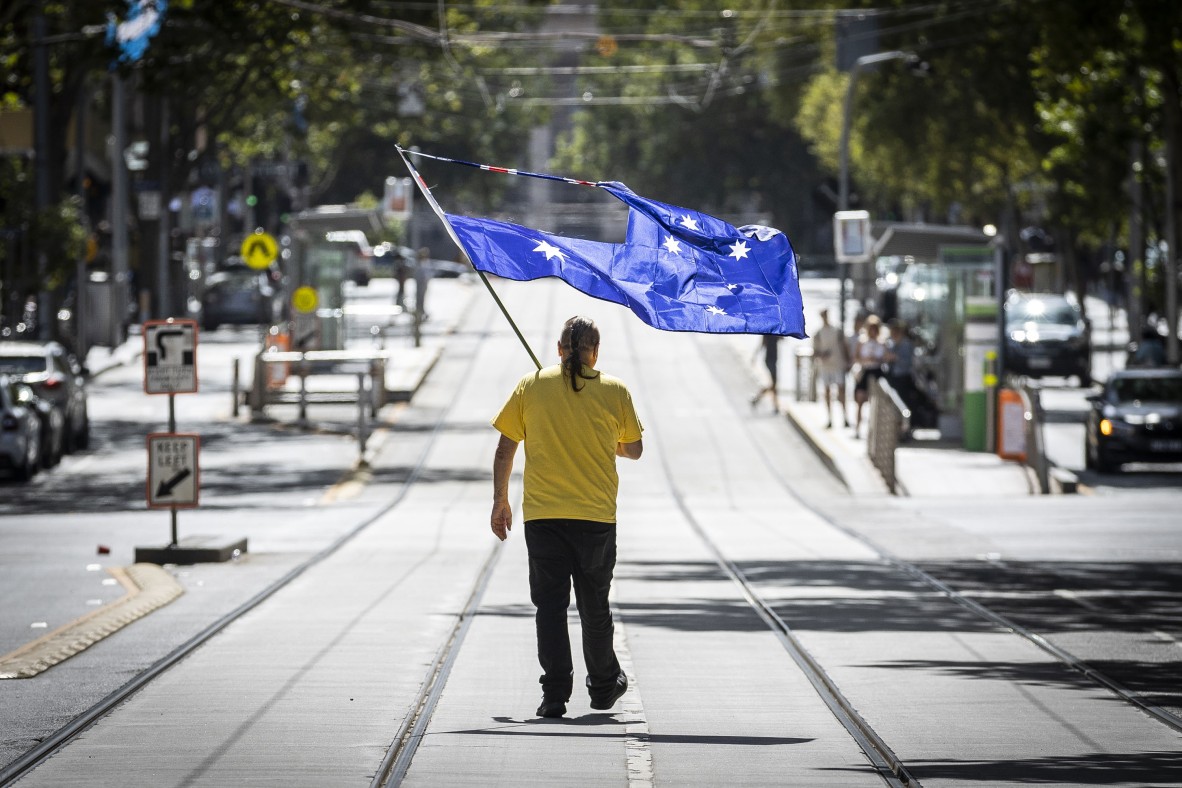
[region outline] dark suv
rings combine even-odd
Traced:
[[[1007,371],[1031,377],[1056,376],[1077,376],[1082,388],[1092,384],[1091,363],[1092,350],[1090,326],[1078,305],[1064,296],[1056,294],[1035,294],[1023,293],[1010,296],[1005,305],[1005,316],[1007,343],[1005,360]]]
[[[31,386],[38,397],[51,403],[61,411],[65,418],[65,447],[67,451],[85,448],[89,445],[90,432],[84,371],[73,355],[57,342],[42,343],[18,341],[0,342],[0,372]]]

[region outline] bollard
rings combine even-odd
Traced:
[[[240,366],[240,361],[238,357],[232,359],[232,408],[231,413],[236,419],[239,415]]]
[[[307,421],[307,392],[306,388],[307,382],[307,363],[305,354],[301,351],[301,359],[299,363],[299,373],[300,381],[298,405],[298,421],[301,426],[306,425]]]
[[[368,405],[366,387],[367,375],[364,373],[358,373],[358,395],[357,399],[358,405],[358,434],[359,452],[361,463],[365,462],[366,445],[368,436],[367,431],[366,413]]]
[[[813,402],[817,401],[816,378],[812,347],[802,346],[795,350],[795,397],[797,401],[806,401]]]

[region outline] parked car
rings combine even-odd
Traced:
[[[1007,339],[1005,362],[1008,371],[1031,377],[1056,376],[1077,376],[1081,387],[1092,386],[1091,360],[1092,351],[1090,326],[1078,304],[1061,295],[1041,293],[1021,293],[1012,295],[1005,303],[1005,324]]]
[[[17,382],[8,376],[0,373],[0,467],[10,472],[19,480],[28,480],[38,472],[41,462],[41,422],[33,407],[21,401]]]
[[[1182,461],[1182,369],[1158,367],[1121,370],[1113,373],[1104,386],[1102,393],[1088,397],[1092,407],[1087,419],[1085,454],[1086,467],[1104,472],[1118,471],[1123,462],[1169,462]]]
[[[62,411],[66,422],[65,449],[68,453],[89,446],[90,428],[88,413],[85,371],[74,356],[58,342],[0,342],[0,372],[29,385],[39,398],[49,401]]]
[[[375,251],[369,242],[364,232],[360,230],[338,230],[326,232],[325,240],[332,244],[342,244],[347,251],[346,272],[346,278],[359,286],[367,286],[373,277],[374,271],[374,259]]]
[[[31,408],[37,415],[41,425],[41,467],[48,469],[58,465],[65,452],[67,433],[65,412],[57,404],[36,394],[32,387],[24,383],[17,383],[18,400],[21,404]]]
[[[242,325],[271,325],[277,318],[278,293],[267,271],[259,271],[243,265],[226,268],[209,275],[202,297],[201,322],[203,330],[211,331],[223,324]]]

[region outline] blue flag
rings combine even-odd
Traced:
[[[661,330],[713,333],[773,334],[807,338],[795,256],[787,236],[775,229],[755,224],[737,228],[715,217],[641,197],[618,182],[596,184],[630,206],[627,233],[622,245],[557,236],[511,223],[446,214],[473,264],[478,270],[517,281],[556,276],[585,294],[629,307],[641,320]]]

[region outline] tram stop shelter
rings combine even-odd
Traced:
[[[986,413],[984,366],[987,353],[997,350],[998,328],[997,257],[993,239],[977,227],[915,223],[871,222],[875,265],[877,305],[889,317],[897,317],[909,324],[916,347],[915,369],[918,384],[935,402],[939,411],[939,427],[942,438],[963,439],[966,448],[985,450]]]
[[[330,237],[347,237],[358,232],[373,236],[384,228],[379,208],[355,208],[347,206],[329,205],[307,209],[295,215],[289,223],[292,242],[290,259],[285,262],[285,271],[293,287],[310,286],[316,290],[318,298],[316,313],[319,326],[319,350],[338,350],[344,348],[344,283],[356,269],[362,252],[356,245],[330,240]]]

